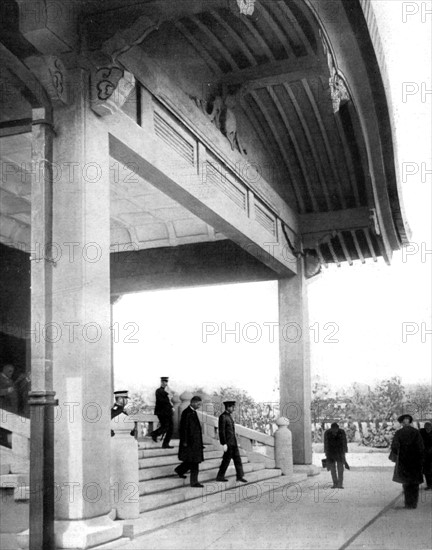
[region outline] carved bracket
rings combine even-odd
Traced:
[[[215,96],[212,101],[208,101],[193,97],[193,100],[197,106],[228,140],[232,150],[236,149],[242,154],[246,155],[247,151],[242,144],[237,131],[237,120],[234,111],[237,99],[236,94],[225,94]]]
[[[90,90],[91,106],[92,110],[100,116],[105,116],[117,112],[124,104],[135,86],[135,79],[133,75],[127,71],[115,66],[107,66],[98,69],[94,69],[91,74]]]
[[[322,32],[320,31],[321,39],[324,51],[327,57],[327,62],[330,74],[329,83],[331,97],[334,113],[338,112],[341,105],[351,100],[349,92],[344,79],[337,69],[336,63],[331,50]]]
[[[67,71],[61,59],[56,56],[38,56],[27,58],[25,62],[27,66],[35,75],[41,83],[48,95],[54,105],[64,105],[68,103],[69,99],[69,88],[67,76]]]
[[[229,6],[232,12],[237,15],[244,15],[249,16],[253,14],[255,8],[255,4],[256,0],[229,0]]]

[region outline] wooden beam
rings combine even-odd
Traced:
[[[300,224],[300,233],[303,235],[309,235],[314,233],[346,231],[358,229],[365,229],[369,228],[371,224],[369,207],[360,207],[349,209],[325,212],[302,214],[299,216]]]
[[[194,174],[194,168],[180,158],[167,162],[168,158],[172,157],[172,150],[156,139],[145,129],[138,127],[124,114],[119,113],[111,116],[109,121],[110,143],[110,154],[114,159],[132,166],[135,173],[177,202],[188,210],[235,242],[270,268],[279,276],[292,276],[296,267],[294,256],[281,243],[256,221],[249,218],[247,213],[243,211],[215,185],[203,179],[202,174]]]
[[[245,93],[250,90],[283,83],[288,83],[298,81],[304,78],[316,77],[324,73],[325,68],[322,62],[315,56],[307,56],[290,60],[275,61],[231,72],[225,75],[221,79],[222,83],[231,85],[240,84],[244,86]]]

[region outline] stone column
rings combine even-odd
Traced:
[[[53,117],[57,136],[54,142],[53,238],[56,266],[53,272],[53,320],[55,322],[53,384],[59,403],[60,412],[55,421],[55,478],[57,487],[55,536],[57,548],[85,548],[118,538],[122,533],[122,528],[110,519],[110,410],[112,403],[111,383],[110,241],[110,186],[109,137],[103,121],[90,109],[88,95],[88,72],[78,68],[70,72],[70,79],[74,84],[74,94],[70,104],[56,109]]]
[[[303,274],[303,265],[301,259],[298,263],[298,274],[290,278],[279,280],[279,335],[280,357],[280,415],[289,419],[293,442],[293,456],[294,464],[312,464],[311,423],[310,405],[311,395],[309,335],[306,281]]]
[[[53,345],[49,338],[43,337],[44,331],[52,322],[52,279],[54,266],[51,253],[53,211],[52,206],[52,154],[53,132],[51,122],[51,113],[42,108],[34,108],[32,115],[32,213],[31,236],[31,362],[32,390],[29,395],[31,427],[30,450],[30,549],[36,550],[42,547],[51,550],[54,546],[54,409],[56,403],[53,387]]]

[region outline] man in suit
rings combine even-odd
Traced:
[[[182,462],[179,466],[175,468],[175,471],[180,478],[186,478],[185,473],[190,470],[190,483],[191,487],[205,487],[198,482],[199,463],[204,462],[203,447],[204,449],[201,426],[196,411],[200,408],[202,401],[199,396],[194,396],[191,400],[190,405],[182,412],[179,429],[180,435],[180,439],[178,457]]]
[[[412,416],[408,414],[403,414],[398,418],[398,422],[403,426],[395,432],[391,447],[392,454],[396,455],[396,463],[392,480],[403,485],[405,504],[405,508],[409,509],[413,509],[417,508],[419,493],[419,486],[423,481],[423,473],[424,443],[419,431],[411,425],[413,420]]]
[[[218,427],[220,443],[223,445],[224,454],[222,460],[216,479],[216,481],[225,482],[229,481],[225,477],[226,471],[230,463],[231,459],[233,459],[236,472],[237,481],[245,483],[248,481],[244,478],[244,473],[235,433],[235,424],[232,415],[235,409],[236,401],[224,401],[225,410],[219,417]]]
[[[348,451],[346,434],[344,430],[339,428],[338,424],[335,422],[331,424],[330,429],[326,430],[324,434],[324,450],[326,457],[327,468],[331,473],[333,484],[333,488],[343,489],[343,478],[344,466],[346,462],[345,456]]]
[[[157,415],[161,426],[150,434],[154,442],[157,442],[157,437],[165,435],[163,439],[162,448],[175,448],[169,445],[173,431],[173,406],[169,394],[166,390],[169,379],[168,377],[161,377],[161,386],[155,391],[156,399],[154,414]]]

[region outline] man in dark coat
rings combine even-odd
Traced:
[[[333,488],[343,489],[343,478],[344,466],[346,462],[345,456],[348,452],[346,433],[343,429],[340,429],[338,424],[335,422],[331,424],[330,429],[326,430],[324,434],[324,450],[327,462],[327,470],[330,470],[333,483]]]
[[[425,451],[423,470],[424,475],[427,487],[426,486],[425,491],[432,490],[432,422],[425,422],[424,427],[420,429],[420,434],[423,440]]]
[[[229,480],[224,477],[230,462],[233,458],[237,480],[245,483],[248,481],[244,478],[244,473],[240,454],[237,443],[235,432],[235,424],[231,414],[234,413],[236,401],[224,401],[225,411],[219,416],[218,429],[220,442],[223,446],[224,453],[222,461],[215,481],[226,482]]]
[[[154,414],[157,415],[161,426],[150,434],[154,442],[157,442],[157,437],[164,435],[162,447],[165,448],[172,448],[174,447],[169,445],[173,431],[173,406],[169,394],[166,390],[169,378],[167,377],[161,377],[161,386],[155,391],[156,401]]]
[[[182,412],[179,429],[180,435],[178,458],[182,463],[174,470],[180,478],[186,478],[185,473],[190,470],[190,483],[191,487],[205,487],[198,482],[199,463],[204,462],[203,447],[204,449],[201,427],[196,410],[201,406],[202,401],[199,396],[194,396],[191,400],[190,405]]]
[[[408,414],[399,416],[398,421],[402,426],[395,434],[392,442],[391,449],[392,453],[396,456],[396,462],[394,470],[393,481],[402,484],[405,498],[405,508],[414,509],[417,507],[419,492],[419,485],[423,480],[422,470],[424,450],[424,445],[420,432],[411,425],[413,420],[412,416]]]

